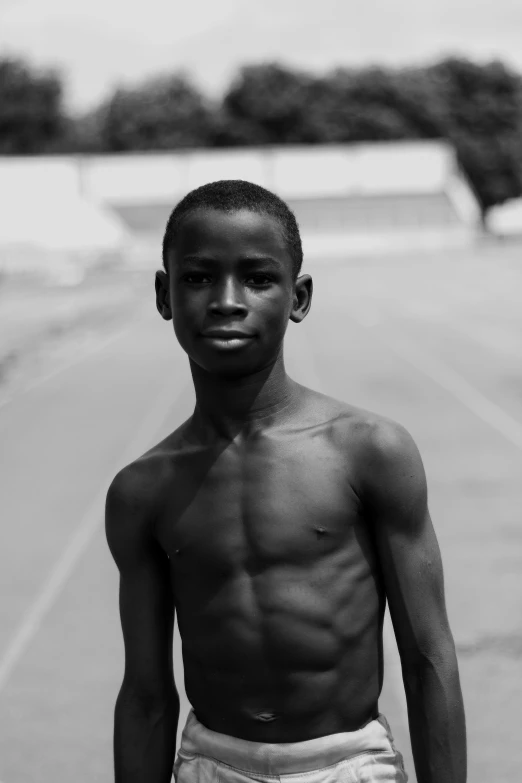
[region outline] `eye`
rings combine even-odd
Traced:
[[[271,276],[264,273],[257,273],[250,275],[247,279],[247,283],[250,283],[252,280],[252,284],[257,287],[270,285],[273,281],[273,278]]]
[[[187,283],[190,285],[196,285],[203,284],[209,280],[209,276],[203,273],[191,272],[193,273],[188,273],[182,276],[182,281]]]

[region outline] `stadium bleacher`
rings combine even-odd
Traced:
[[[468,244],[475,240],[479,218],[478,202],[457,164],[453,151],[445,142],[395,142],[368,144],[195,151],[164,153],[60,158],[0,159],[0,201],[3,205],[5,225],[14,224],[9,214],[22,199],[12,199],[12,193],[32,195],[25,200],[23,224],[19,239],[34,248],[39,245],[38,221],[32,218],[44,201],[48,212],[63,210],[65,219],[54,221],[57,251],[65,246],[61,234],[69,224],[81,225],[82,213],[90,215],[89,231],[69,232],[71,253],[76,239],[78,253],[88,240],[96,253],[102,251],[105,243],[113,253],[116,243],[127,248],[158,246],[171,208],[192,188],[217,179],[248,179],[275,191],[293,207],[300,225],[305,252],[313,255],[363,253]],[[8,241],[0,228],[0,268]],[[46,250],[53,251],[52,231],[46,231]],[[13,242],[12,229],[8,240],[12,257]],[[150,258],[152,253],[147,252],[136,257]]]

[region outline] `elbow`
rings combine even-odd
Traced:
[[[130,709],[134,711],[138,711],[144,714],[153,714],[162,713],[166,710],[175,707],[179,708],[179,697],[174,682],[166,684],[162,687],[148,687],[125,676],[117,698],[117,707]]]
[[[454,672],[458,674],[458,666],[455,646],[452,636],[447,637],[428,644],[419,645],[412,649],[401,652],[401,663],[404,681],[413,683],[420,678],[424,678],[427,673],[436,673],[450,675]]]

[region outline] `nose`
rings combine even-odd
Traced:
[[[209,312],[217,315],[246,314],[247,310],[246,305],[243,299],[241,288],[233,278],[228,277],[219,285],[214,288],[214,296],[209,305]]]

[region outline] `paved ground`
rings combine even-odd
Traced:
[[[65,287],[25,276],[13,277],[0,277],[0,404],[15,396],[30,383],[96,348],[121,325],[125,323],[132,312],[141,312],[146,301],[145,290],[150,294],[153,281],[139,272],[129,271],[124,274],[115,268],[89,271],[81,286]]]
[[[507,783],[517,779],[518,706],[522,693],[519,657],[522,652],[522,481],[522,334],[520,249],[449,256],[308,265],[315,282],[314,306],[305,323],[289,327],[286,357],[291,376],[318,389],[398,419],[410,429],[420,448],[428,474],[430,505],[443,553],[449,613],[458,648],[468,723],[470,781]],[[21,388],[0,410],[0,507],[5,535],[0,557],[0,783],[112,781],[111,739],[113,706],[122,676],[123,653],[117,610],[117,574],[105,544],[102,523],[104,493],[114,472],[189,414],[192,398],[187,363],[169,328],[145,299],[141,308],[132,303],[77,362],[58,370],[23,393]],[[398,662],[388,633],[386,684],[382,704],[412,772]],[[181,683],[180,647],[176,638],[176,675]],[[34,372],[45,376],[45,361]]]

